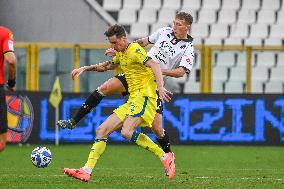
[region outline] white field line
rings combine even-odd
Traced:
[[[216,177],[212,176],[214,177],[208,176],[197,176],[199,177],[194,177],[192,178],[208,180],[213,179],[219,179],[234,180],[272,180],[283,181],[284,179],[284,178],[270,178],[264,177],[266,178],[260,177],[255,177],[257,178],[249,177],[243,177],[239,178],[233,177],[235,178],[231,177]]]
[[[10,176],[15,177],[29,177],[27,176],[34,177],[61,177],[65,176],[63,173],[62,175],[60,174],[61,175],[57,174],[53,175],[49,174],[34,174],[30,175],[16,174],[2,174],[1,172],[0,177],[12,177]]]
[[[217,168],[190,168],[182,169],[176,168],[176,171],[179,172],[185,172],[183,171],[194,172],[196,170],[200,170],[217,171],[284,171],[284,168],[235,168],[231,169]],[[132,168],[124,167],[126,168],[120,167],[111,168],[107,167],[99,167],[101,168],[96,168],[96,170],[133,170],[133,168]],[[137,165],[136,169],[143,168],[143,169],[152,170],[163,169],[163,167],[138,167]]]
[[[211,180],[212,179],[224,179],[231,180],[229,179],[236,180],[274,180],[283,181],[284,179],[284,178],[274,178],[264,177],[266,178],[260,177],[244,177],[238,178],[234,177],[224,177],[206,176],[196,176],[194,177],[190,176],[190,178],[197,179]],[[1,174],[0,177],[9,177],[13,176],[22,177],[29,177],[27,176],[34,177],[69,177],[66,175],[62,174],[53,174],[55,175],[47,174],[35,174],[31,175],[7,174]],[[153,176],[144,175],[145,178],[153,178]],[[122,176],[120,175],[115,175],[118,176]],[[138,176],[141,177],[141,175]],[[114,174],[113,176],[115,176]]]

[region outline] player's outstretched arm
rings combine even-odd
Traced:
[[[181,67],[177,67],[179,68],[171,69],[162,69],[162,74],[166,76],[178,78],[181,77],[183,77],[186,72],[185,68]]]
[[[150,67],[152,70],[155,76],[158,88],[159,95],[162,101],[166,101],[169,102],[171,98],[169,95],[172,93],[168,91],[164,88],[164,83],[163,81],[161,69],[159,63],[156,62],[151,59],[148,62],[147,60],[146,66]]]
[[[145,38],[138,39],[135,41],[133,42],[137,42],[140,46],[144,47],[148,45],[149,43],[148,37],[143,37]]]
[[[110,70],[112,70],[118,66],[117,64],[113,64],[113,62],[111,61],[105,61],[107,62],[103,62],[98,64],[93,65],[85,66],[75,69],[71,72],[71,76],[73,80],[75,76],[79,76],[86,71],[90,71],[103,72]]]

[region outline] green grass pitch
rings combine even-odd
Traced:
[[[164,176],[162,165],[158,159],[153,155],[145,150],[133,145],[108,145],[105,152],[99,161],[96,168],[93,173],[92,179],[90,183],[82,182],[71,178],[63,174],[63,167],[76,168],[83,166],[87,158],[91,145],[61,145],[58,147],[51,145],[47,145],[53,153],[53,159],[51,164],[48,168],[40,169],[33,166],[30,160],[30,153],[35,146],[26,146],[8,145],[4,152],[0,154],[0,188],[6,189],[17,188],[34,188],[39,189],[46,188],[50,189],[57,188],[61,189],[82,188],[117,188],[128,189],[147,188],[151,189],[166,188],[199,188],[261,188],[270,189],[284,188],[284,151],[283,147],[252,146],[173,146],[172,148],[176,155],[176,175],[174,179],[170,181]]]

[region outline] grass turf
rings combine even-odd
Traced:
[[[46,145],[51,149],[53,155],[53,159],[51,164],[48,168],[40,169],[33,166],[30,160],[30,153],[35,146],[25,146],[21,147],[14,145],[8,145],[4,152],[0,153],[0,188],[41,188],[61,188],[97,188],[132,188],[149,188],[153,189],[164,188],[240,188],[272,188],[270,189],[284,188],[284,151],[283,147],[243,146],[173,146],[172,148],[176,155],[176,175],[174,180],[169,181],[164,175],[162,165],[158,159],[153,155],[145,150],[133,145],[108,145],[105,152],[99,161],[96,168],[93,173],[92,179],[90,183],[85,183],[71,178],[63,174],[63,167],[76,168],[83,166],[88,156],[91,145],[62,145],[58,147],[50,145]]]

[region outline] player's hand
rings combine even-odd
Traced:
[[[164,101],[169,102],[171,99],[172,94],[173,96],[172,92],[168,91],[166,88],[162,87],[158,89],[160,98],[164,103]]]
[[[115,49],[111,48],[110,48],[105,51],[105,55],[112,57],[114,57],[117,52]]]
[[[16,90],[16,88],[15,87],[11,87],[7,86],[7,90],[11,92],[15,92]]]
[[[15,79],[10,79],[12,80],[8,80],[6,84],[6,87],[8,91],[13,92],[16,90],[16,83]]]
[[[85,68],[86,67],[82,67],[75,69],[71,72],[71,76],[74,81],[74,79],[75,76],[79,76],[86,71]]]

